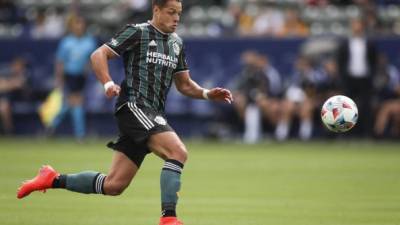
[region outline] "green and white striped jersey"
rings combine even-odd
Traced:
[[[167,34],[160,31],[149,22],[141,24],[128,24],[109,41],[105,44],[116,54],[123,57],[125,73],[125,78],[121,85],[121,92],[117,102],[116,109],[129,102],[135,103],[135,104],[153,109],[159,112],[164,112],[167,95],[172,83],[173,77],[178,75],[177,73],[188,70],[182,39],[175,33]]]

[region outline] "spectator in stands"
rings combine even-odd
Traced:
[[[310,6],[313,6],[324,7],[330,3],[329,0],[306,0],[305,3]],[[332,3],[332,0],[331,1]]]
[[[150,17],[151,13],[151,6],[150,8],[151,2],[147,0],[125,0],[122,2],[126,5],[130,15],[129,21],[131,21],[134,23],[138,23],[138,22],[143,20],[143,18]]]
[[[362,19],[355,19],[351,21],[351,36],[340,44],[338,50],[338,60],[339,74],[341,74],[345,89],[345,94],[354,100],[358,107],[360,112],[359,123],[354,129],[354,133],[360,136],[367,136],[371,134],[372,127],[371,125],[373,120],[371,112],[371,104],[373,85],[373,76],[376,71],[376,61],[377,55],[374,43],[368,39],[365,33],[364,25]]]
[[[234,106],[239,115],[240,119],[244,121],[245,126],[245,130],[243,138],[245,142],[253,143],[259,140],[261,131],[260,122],[260,111],[257,105],[257,100],[262,96],[266,95],[267,81],[266,77],[262,70],[258,64],[258,54],[253,51],[247,51],[242,54],[242,62],[244,67],[242,71],[235,81],[235,86],[233,94],[235,99]]]
[[[36,15],[31,28],[30,33],[31,37],[35,39],[40,39],[45,38],[48,32],[45,27],[46,17],[44,10],[38,10],[37,12],[36,10]]]
[[[308,26],[303,22],[299,16],[298,11],[297,11],[293,9],[289,9],[286,11],[285,18],[285,22],[280,31],[278,31],[277,35],[281,37],[304,37],[308,36],[310,32]]]
[[[48,39],[49,38],[59,38],[63,36],[65,32],[65,21],[62,10],[58,9],[54,7],[48,7],[50,8],[46,9],[46,14],[45,29],[49,31],[47,34]]]
[[[249,14],[248,10],[243,9],[244,6],[237,3],[231,3],[229,7],[229,11],[235,21],[237,30],[237,34],[244,36],[247,36],[252,35],[252,30],[254,22],[254,20],[253,15]]]
[[[299,137],[303,140],[307,140],[312,137],[313,125],[313,113],[319,103],[320,89],[326,78],[325,73],[314,68],[309,60],[303,56],[297,59],[295,66],[295,70],[288,88],[285,95],[285,98],[282,103],[281,118],[275,130],[275,136],[277,140],[281,141],[285,140],[289,137],[292,120],[297,116],[300,120],[299,133]]]
[[[281,100],[283,89],[283,82],[281,76],[277,70],[271,63],[267,55],[262,55],[262,53],[259,57],[259,64],[267,78],[268,83],[267,90],[267,95],[262,97],[260,100],[260,107],[262,110],[264,118],[268,119],[271,124],[275,127],[278,122],[279,122],[281,113]]]
[[[387,58],[384,54],[379,56],[376,79],[374,81],[375,89],[377,93],[377,114],[374,129],[374,133],[376,137],[381,138],[385,133],[386,128],[389,128],[388,122],[392,120],[391,127],[390,125],[391,130],[390,135],[393,137],[399,137],[400,133],[400,74],[397,68],[393,65],[389,63]]]
[[[57,50],[55,71],[56,75],[56,87],[63,88],[66,96],[66,102],[65,102],[61,112],[57,117],[51,127],[49,132],[54,132],[57,127],[61,122],[67,112],[70,110],[72,118],[74,130],[74,134],[77,139],[83,138],[85,134],[85,120],[83,104],[84,96],[84,90],[90,54],[93,52],[96,47],[96,41],[92,36],[86,33],[86,23],[83,17],[74,17],[70,22],[70,34],[62,39]]]
[[[52,7],[45,10],[43,9],[37,10],[35,19],[33,23],[33,25],[30,31],[32,38],[37,39],[43,39],[60,38],[64,33],[65,29],[64,23],[64,19],[60,11]]]
[[[377,14],[376,7],[378,6],[373,6],[375,7],[372,7],[365,9],[365,26],[366,32],[368,35],[375,36],[384,34],[390,32],[385,30],[385,26],[379,18]]]
[[[281,11],[282,10],[271,8],[264,8],[266,9],[261,9],[261,13],[255,17],[254,23],[252,29],[253,35],[260,36],[275,36],[281,31],[284,24],[284,17]]]
[[[273,121],[270,122],[277,122],[278,111],[280,108],[277,100],[269,96],[269,82],[266,72],[270,72],[271,76],[279,76],[274,68],[269,63],[267,57],[262,56],[253,51],[247,51],[242,54],[242,59],[244,67],[236,81],[234,96],[235,99],[234,106],[240,117],[245,123],[244,141],[248,143],[253,143],[259,140],[261,133],[261,118],[263,117]]]
[[[24,59],[20,58],[15,58],[12,62],[9,68],[4,71],[5,72],[0,72],[0,113],[2,126],[4,134],[10,134],[14,131],[14,126],[12,118],[12,110],[11,103],[13,95],[18,91],[23,89],[26,79],[26,63]]]
[[[324,81],[320,83],[320,88],[322,94],[323,92],[322,98],[320,103],[326,99],[334,95],[343,94],[341,77],[338,73],[338,70],[336,61],[332,58],[327,58],[329,59],[325,59],[321,62],[322,64],[322,71],[325,75],[324,77]]]
[[[21,22],[22,21],[20,9],[18,8],[18,4],[11,0],[0,0],[0,23],[8,23],[12,24],[14,23]]]

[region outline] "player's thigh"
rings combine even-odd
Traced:
[[[302,104],[299,104],[299,107],[300,115],[307,116],[309,116],[312,112],[314,108],[314,98],[310,97],[306,97]]]
[[[234,92],[234,97],[235,101],[234,102],[234,106],[242,108],[244,108],[247,103],[247,101],[246,96],[241,93],[237,93],[239,92],[235,93]]]
[[[246,106],[247,104],[247,100],[245,96],[243,94],[239,93],[235,93],[234,96],[234,98],[233,105],[235,109],[239,114],[242,117],[244,115]]]
[[[68,101],[69,105],[74,106],[78,106],[83,104],[83,97],[82,93],[78,92],[73,92],[75,93],[69,93],[68,96]]]
[[[399,101],[396,108],[396,114],[395,112],[394,117],[395,121],[399,124],[397,125],[400,126],[400,101]]]
[[[284,99],[281,106],[282,108],[282,116],[285,117],[291,116],[295,113],[297,113],[297,108],[298,103],[288,99]]]
[[[163,132],[155,134],[154,134],[149,138],[148,145],[149,149],[155,154],[160,157],[164,159],[174,159],[179,161],[183,163],[187,160],[187,151],[185,146],[181,140],[175,132],[171,131],[166,131],[168,132]]]
[[[280,100],[278,99],[272,99],[271,102],[271,111],[275,114],[279,114],[281,109],[281,105],[282,105]]]
[[[396,103],[396,111],[400,117],[400,98]]]
[[[78,75],[69,75],[67,73],[64,77],[64,88],[67,95],[69,99],[70,100],[74,101],[78,101],[83,99],[83,94],[86,81],[86,77],[84,74]]]
[[[272,122],[274,123],[278,121],[280,119],[281,115],[281,108],[279,100],[275,99],[270,99],[267,104],[262,105],[263,115]]]
[[[114,153],[110,169],[105,182],[105,192],[108,193],[115,191],[119,192],[123,190],[128,187],[131,181],[137,173],[138,168],[134,162],[130,159],[123,153],[118,151],[114,151]]]
[[[1,99],[0,97],[0,111],[2,112],[6,112],[8,111],[10,107],[9,108],[9,104],[8,100],[4,99]]]

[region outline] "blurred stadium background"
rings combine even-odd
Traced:
[[[400,80],[397,68],[399,65],[400,5],[395,1],[384,0],[376,1],[361,0],[355,1],[300,0],[268,1],[221,1],[204,1],[188,0],[184,2],[184,11],[178,33],[185,39],[188,59],[192,76],[204,87],[225,86],[240,91],[240,78],[248,64],[257,64],[256,60],[245,57],[247,51],[253,52],[268,60],[258,63],[268,78],[267,93],[277,101],[279,108],[285,109],[284,102],[289,88],[295,81],[296,74],[303,69],[299,62],[304,57],[309,63],[308,72],[311,78],[302,83],[310,83],[313,89],[315,102],[311,110],[313,114],[312,137],[317,138],[331,136],[323,129],[318,117],[319,109],[323,99],[334,93],[342,93],[347,94],[352,91],[344,84],[338,86],[335,80],[341,80],[343,76],[337,57],[341,41],[351,34],[351,21],[362,17],[368,38],[372,40],[377,51],[375,58],[386,57],[388,62],[380,63],[375,59],[372,75],[374,86],[368,89],[370,106],[367,111],[371,111],[369,118],[361,124],[367,123],[370,130],[366,136],[399,137],[399,119],[392,114],[383,116],[389,121],[383,134],[374,134],[373,129],[376,121],[376,117],[386,100],[398,100],[399,94]],[[83,15],[88,20],[88,32],[94,36],[100,44],[108,40],[126,23],[139,23],[147,21],[151,15],[151,1],[141,0],[103,0],[99,1],[83,0],[79,1],[65,0],[60,1],[42,0],[1,0],[0,5],[0,74],[4,77],[12,73],[12,64],[18,57],[26,61],[26,68],[23,72],[27,79],[23,86],[13,91],[1,87],[2,99],[5,94],[12,105],[13,130],[9,133],[20,135],[41,135],[45,131],[37,116],[37,109],[47,95],[54,87],[54,74],[55,54],[60,40],[68,31],[68,22],[76,15]],[[187,137],[237,138],[241,136],[244,129],[243,119],[234,107],[201,101],[193,101],[182,96],[172,88],[166,110],[170,121],[179,133]],[[87,113],[88,136],[111,135],[116,131],[111,113],[113,106],[104,96],[102,86],[90,75],[85,90],[87,96],[94,96],[84,102]],[[267,115],[264,120],[264,135],[274,137],[275,126],[280,122],[272,115]],[[111,73],[118,82],[124,77],[119,59],[111,63]],[[56,133],[67,135],[71,133],[70,125],[66,119]],[[296,138],[296,116],[290,134]],[[301,84],[304,90],[309,84]]]
[[[237,105],[222,105],[204,101],[194,101],[182,96],[173,87],[168,97],[167,108],[168,119],[179,135],[186,138],[191,155],[184,177],[182,200],[179,211],[185,223],[195,225],[229,224],[234,225],[294,224],[299,225],[327,224],[356,225],[367,224],[392,225],[400,223],[400,198],[400,72],[400,3],[396,0],[247,0],[183,0],[184,10],[178,32],[185,40],[187,57],[192,77],[204,87],[223,86],[231,88],[238,100]],[[149,157],[137,179],[123,196],[115,199],[52,191],[44,196],[37,192],[24,201],[16,201],[14,194],[20,181],[33,175],[41,164],[48,163],[62,171],[73,172],[94,167],[106,173],[112,153],[104,146],[109,137],[115,137],[117,130],[112,113],[114,104],[105,98],[103,88],[91,73],[85,89],[87,139],[77,143],[73,140],[73,129],[68,117],[55,132],[56,139],[45,138],[48,134],[38,115],[38,108],[54,88],[55,78],[55,55],[61,38],[68,33],[68,22],[78,14],[87,20],[88,32],[95,37],[99,45],[108,40],[126,23],[142,23],[151,18],[151,0],[0,0],[0,107],[2,114],[0,145],[0,184],[3,188],[0,197],[0,223],[8,225],[35,224],[154,224],[158,214],[158,178],[161,162],[154,156]],[[363,105],[360,113],[369,114],[355,129],[343,135],[334,134],[326,131],[320,121],[319,110],[324,99],[333,94],[353,94],[341,69],[340,46],[352,34],[352,22],[361,19],[365,27],[365,33],[376,50],[373,64],[369,64],[371,87],[364,86],[367,105]],[[124,75],[121,63],[118,59],[110,63],[111,73],[116,81],[121,81]],[[286,137],[277,131],[284,114],[292,121]],[[248,74],[263,74],[266,83],[252,82]],[[286,115],[292,103],[306,114]],[[243,96],[252,103],[245,109],[240,105]],[[15,74],[24,78],[14,80],[16,88],[11,88],[10,82]],[[312,127],[301,134],[302,121]],[[254,98],[253,88],[264,98]],[[247,146],[243,141],[260,143]],[[309,99],[313,104],[302,104]]]

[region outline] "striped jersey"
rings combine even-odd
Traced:
[[[134,103],[139,106],[150,108],[159,112],[164,112],[167,95],[172,83],[173,76],[183,71],[187,71],[188,67],[186,62],[182,39],[175,33],[166,34],[160,31],[149,22],[141,24],[128,24],[105,44],[116,54],[123,57],[125,77],[121,84],[121,91],[117,101],[116,108],[117,110],[125,104],[129,102]]]

